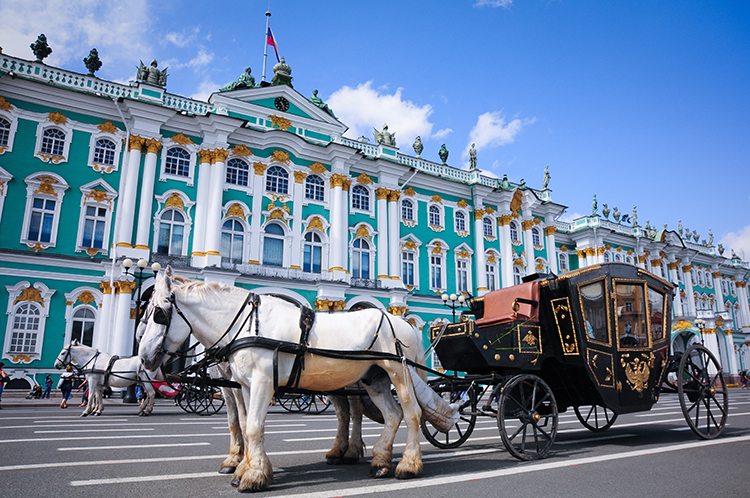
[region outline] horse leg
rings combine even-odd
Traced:
[[[328,464],[334,465],[341,464],[344,460],[344,456],[348,449],[349,445],[348,441],[349,435],[349,421],[350,419],[349,402],[346,396],[329,396],[332,403],[338,420],[338,428],[333,447],[326,453],[326,460]]]
[[[152,412],[154,404],[155,398],[155,390],[149,379],[146,375],[143,375],[143,379],[142,382],[143,386],[143,390],[145,394],[145,398],[143,402],[142,415],[147,417]]]
[[[242,474],[238,488],[239,492],[248,492],[261,491],[267,489],[273,481],[273,469],[264,448],[264,425],[269,406],[273,397],[273,388],[269,376],[263,375],[259,373],[252,376],[251,387],[252,394],[247,403],[247,422],[243,433],[245,438],[245,455],[244,462],[248,466],[247,471]]]
[[[219,473],[224,474],[234,473],[242,458],[243,448],[243,437],[238,416],[237,398],[235,392],[240,389],[225,388],[221,388],[226,403],[227,411],[227,419],[230,432],[230,449],[229,456],[222,462]]]
[[[375,477],[385,477],[392,468],[392,459],[393,443],[402,418],[402,410],[391,394],[390,387],[390,378],[386,375],[379,375],[364,385],[372,401],[383,415],[385,426],[383,432],[371,450],[373,456],[370,467],[370,476]]]
[[[362,423],[364,411],[364,406],[360,396],[349,396],[347,400],[351,411],[352,431],[349,441],[348,449],[344,457],[344,464],[355,464],[359,459],[363,457],[365,452],[365,445],[362,436]]]
[[[416,477],[422,473],[423,467],[419,438],[421,417],[422,413],[411,383],[411,374],[400,365],[393,368],[389,373],[391,381],[395,387],[403,410],[404,420],[407,430],[407,442],[401,459],[396,469],[396,479],[404,479]]]
[[[92,379],[87,377],[88,384],[89,390],[89,395],[87,403],[85,408],[80,417],[85,417],[90,414],[94,405],[94,394],[99,384]]]
[[[242,389],[234,389],[237,396],[237,402],[238,418],[240,426],[241,455],[240,453],[241,459],[235,470],[230,484],[234,487],[238,487],[244,473],[248,471],[249,467],[247,460],[245,458],[245,439],[247,420],[247,407],[250,397],[250,389],[240,388]]]

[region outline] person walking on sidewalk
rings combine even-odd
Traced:
[[[73,385],[74,375],[72,367],[68,365],[65,372],[62,373],[59,381],[58,386],[61,389],[63,398],[60,404],[60,408],[67,408],[67,401],[72,395],[72,391]]]
[[[49,399],[53,382],[51,376],[47,374],[45,381],[45,387],[44,391],[42,395],[42,399],[46,399],[45,398]]]
[[[9,376],[5,373],[3,369],[5,365],[3,362],[0,362],[0,409],[2,409],[1,401],[2,399],[2,394],[4,387],[5,383],[9,382]]]

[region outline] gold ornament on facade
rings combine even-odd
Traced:
[[[85,251],[90,257],[94,257],[100,250],[101,249],[93,248],[89,248]]]
[[[111,200],[108,196],[107,192],[99,190],[92,190],[84,196],[84,200],[92,199],[96,202],[100,203],[105,201],[109,204],[111,209]]]
[[[401,245],[402,249],[405,248],[409,250],[415,250],[417,247],[417,243],[412,240],[408,240],[403,244]]]
[[[165,203],[165,207],[171,207],[178,208],[184,212],[184,204],[182,199],[177,192],[173,192],[170,196]]]
[[[89,305],[91,302],[95,302],[95,298],[94,297],[91,293],[90,291],[84,291],[78,296],[77,301],[78,301],[85,305]]]
[[[492,214],[496,211],[490,206],[486,206],[484,209],[487,214]]]
[[[432,196],[431,201],[433,202],[442,204],[443,199],[442,198],[440,195],[436,194]]]
[[[272,160],[278,162],[283,163],[288,165],[289,163],[289,154],[281,150],[278,149],[273,151],[271,155]]]
[[[194,144],[193,140],[188,137],[183,133],[181,132],[169,138],[173,141],[173,142],[182,145]]]
[[[545,237],[546,236],[554,235],[556,233],[557,229],[554,225],[551,225],[544,228]]]
[[[162,142],[156,139],[146,139],[145,142],[147,153],[151,153],[156,154],[159,152],[162,147]]]
[[[403,194],[408,196],[412,196],[416,195],[416,193],[412,187],[410,186],[403,190]]]
[[[457,203],[457,206],[463,209],[465,209],[468,205],[468,204],[464,199],[460,199]]]
[[[227,216],[235,216],[240,218],[245,219],[245,214],[244,210],[240,204],[238,203],[234,203],[228,208],[227,212]]]
[[[44,162],[50,162],[54,164],[57,164],[65,159],[63,156],[61,156],[39,153],[37,153],[34,155]]]
[[[405,316],[409,309],[405,306],[389,306],[387,310],[388,312],[389,313],[395,316],[399,316],[401,317]]]
[[[103,294],[111,294],[112,290],[111,286],[109,281],[103,281],[101,282],[100,283],[100,289],[102,290]]]
[[[140,151],[145,143],[146,139],[140,136],[131,134],[129,138],[129,150],[136,150]]]
[[[323,224],[321,218],[317,216],[314,216],[310,221],[307,228],[309,230],[316,229],[322,231],[323,231]]]
[[[102,132],[106,133],[115,134],[119,131],[121,131],[116,127],[115,127],[111,121],[105,121],[105,123],[101,124],[100,124],[96,127]]]
[[[268,116],[272,123],[271,127],[277,126],[279,130],[286,131],[293,126],[290,120],[273,114]]]
[[[599,247],[595,250],[597,251],[597,255],[603,255],[605,251],[605,248],[603,247]]]
[[[463,249],[459,251],[458,252],[457,254],[459,258],[468,259],[470,256],[469,252],[465,249]]]
[[[222,148],[218,148],[213,150],[213,163],[225,163],[231,151]]]
[[[721,277],[721,273],[718,271],[716,271],[711,274],[714,279],[717,279]]]
[[[605,250],[611,250],[611,248],[612,248],[610,244],[606,244],[604,247]]]
[[[44,301],[41,295],[41,291],[33,287],[28,287],[21,292],[15,299],[14,304],[25,301],[34,302],[40,303],[43,308],[44,306]]]
[[[67,119],[64,115],[59,112],[56,111],[54,112],[49,113],[48,117],[49,121],[50,121],[58,125],[62,125],[67,123]]]
[[[261,162],[254,162],[253,165],[254,170],[255,174],[261,176],[263,175],[266,168],[266,165]]]
[[[391,192],[387,189],[382,187],[375,190],[377,200],[387,200],[389,192]]]
[[[346,177],[340,174],[336,174],[332,175],[329,181],[330,185],[331,190],[332,189],[336,187],[343,187],[344,183],[347,181]]]
[[[51,184],[57,184],[58,182],[55,178],[48,176],[43,176],[39,178],[40,184],[38,188],[33,193],[40,193],[57,197],[57,194]]]
[[[496,262],[495,253],[493,252],[491,252],[487,258],[486,260],[487,262],[495,264]]]
[[[669,270],[677,270],[678,268],[678,262],[671,262],[667,265]]]
[[[474,220],[481,220],[483,217],[485,213],[485,210],[483,209],[475,209],[474,212]]]
[[[577,249],[576,254],[579,259],[583,259],[586,257],[586,253],[585,250],[578,250]]]
[[[213,157],[213,153],[214,152],[209,149],[201,149],[198,154],[199,154],[199,160],[201,164],[211,164],[214,162]]]
[[[368,239],[370,239],[370,234],[366,226],[364,225],[360,225],[356,232],[356,237],[364,237]]]
[[[361,173],[357,178],[357,181],[362,184],[372,184],[374,183],[372,179],[365,173]]]
[[[5,100],[5,98],[0,96],[0,110],[9,111],[11,111],[13,108],[12,104],[11,104]]]
[[[431,250],[431,254],[433,254],[442,255],[443,253],[442,247],[440,246],[436,246]]]
[[[534,225],[534,224],[533,220],[523,220],[521,224],[522,224],[522,227],[523,231],[531,230]]]
[[[583,250],[585,255],[588,256],[592,257],[596,255],[596,249],[592,247],[588,247]]]
[[[132,293],[135,289],[137,285],[134,281],[124,280],[120,280],[115,282],[115,293],[120,294],[124,293],[128,294]]]
[[[560,247],[560,251],[563,252],[567,252],[568,250],[567,246],[563,245]]]
[[[27,243],[27,247],[30,247],[28,248],[37,252],[46,250],[49,246],[47,245],[41,245],[43,244],[37,242],[33,244]]]
[[[400,196],[400,192],[396,190],[390,190],[388,193],[388,202],[396,202],[399,200]]]
[[[327,172],[327,170],[324,165],[319,162],[312,163],[309,167],[310,170],[317,174],[323,174]]]
[[[24,354],[10,354],[12,364],[13,363],[31,363],[32,359],[31,356]]]
[[[509,225],[512,220],[513,219],[511,215],[502,215],[497,218],[498,225],[500,226],[504,226]]]
[[[542,260],[541,259],[537,259],[536,262],[535,270],[538,271],[542,271],[544,268],[544,264]]]
[[[655,260],[651,260],[651,265],[654,267],[660,267],[662,263],[662,260],[660,259],[653,259]]]
[[[242,144],[237,145],[231,149],[232,154],[242,157],[246,157],[252,155],[253,153],[246,145]]]
[[[625,252],[629,255],[632,255],[633,254],[633,250],[631,249],[630,249]]]
[[[280,208],[276,208],[276,209],[272,211],[269,215],[269,219],[278,219],[286,222],[284,214],[284,211]]]
[[[517,212],[522,208],[523,193],[520,189],[516,189],[510,204],[510,208],[512,212]]]
[[[308,174],[302,171],[295,171],[294,170],[293,175],[294,173],[295,183],[301,184],[305,182],[304,181],[307,175]]]

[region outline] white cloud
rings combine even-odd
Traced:
[[[218,92],[219,88],[224,85],[218,84],[210,80],[203,80],[200,84],[196,92],[191,95],[190,98],[200,100],[206,102],[208,101],[208,97],[213,93]]]
[[[522,128],[535,122],[537,118],[516,118],[506,124],[504,115],[500,112],[487,112],[479,116],[476,124],[470,133],[469,140],[462,157],[468,157],[468,151],[472,143],[476,143],[475,147],[477,151],[485,148],[502,146],[513,142],[516,136]]]
[[[437,140],[441,139],[453,132],[454,131],[450,128],[446,128],[439,130],[432,135],[431,138]]]
[[[509,8],[512,4],[513,0],[477,0],[473,7],[487,6],[492,7],[500,7]]]
[[[560,217],[559,220],[563,222],[568,222],[568,223],[581,218],[588,216],[588,215],[581,214],[577,212],[569,212],[565,211]]]
[[[184,29],[182,33],[172,32],[165,35],[165,40],[179,47],[183,48],[194,41],[197,37],[200,31],[200,27],[195,27],[187,34]]]
[[[433,111],[430,105],[419,106],[410,101],[402,99],[402,89],[398,88],[394,94],[385,93],[385,87],[376,90],[372,88],[372,80],[353,88],[345,86],[334,92],[326,101],[342,122],[350,127],[346,134],[353,139],[363,135],[371,139],[373,135],[372,129],[382,130],[382,124],[388,124],[390,133],[396,133],[396,141],[402,147],[412,142],[417,135],[421,136],[423,140],[430,139],[433,125],[428,119]],[[451,130],[441,130],[443,137]]]
[[[743,259],[747,260],[746,258],[750,257],[750,225],[747,225],[737,233],[733,232],[730,232],[724,235],[719,242],[725,247],[724,257],[731,257],[731,250],[734,250],[737,255],[740,256],[744,255]]]

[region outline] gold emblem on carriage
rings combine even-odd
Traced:
[[[627,384],[634,390],[639,393],[647,389],[650,375],[650,366],[653,367],[654,358],[652,353],[650,357],[644,354],[637,356],[630,362],[626,362],[626,358],[630,358],[630,354],[624,354],[621,359],[621,364],[625,370]]]

